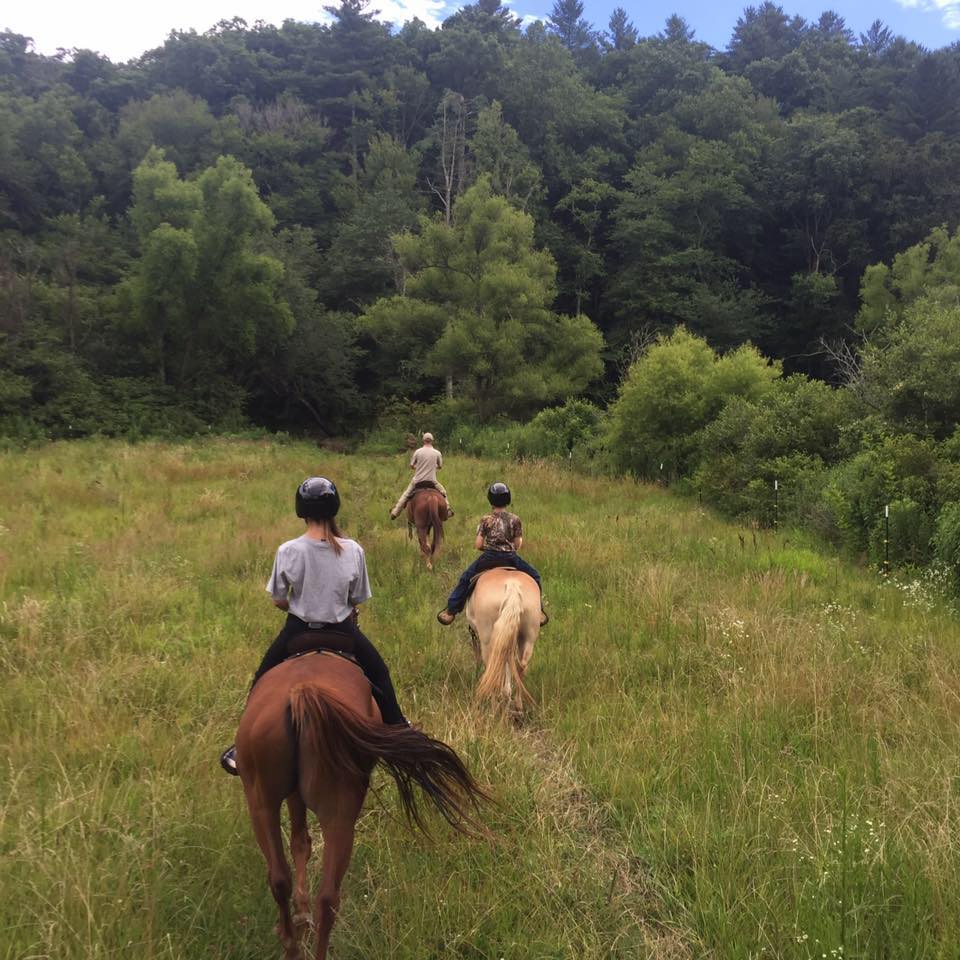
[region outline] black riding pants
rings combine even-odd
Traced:
[[[339,624],[327,625],[350,639],[344,645],[345,652],[352,653],[372,685],[372,693],[379,707],[384,723],[389,724],[405,723],[406,719],[400,709],[387,665],[371,642],[358,628],[351,617]],[[293,638],[305,633],[320,632],[312,630],[306,622],[292,614],[288,613],[285,625],[266,652],[254,676],[253,685],[269,670],[291,655],[288,645]]]

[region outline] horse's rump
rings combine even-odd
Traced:
[[[254,831],[267,864],[269,885],[278,907],[277,931],[287,958],[300,956],[298,943],[306,926],[302,916],[308,911],[307,864],[311,848],[305,809],[314,811],[324,834],[322,886],[315,903],[316,958],[326,957],[330,934],[339,909],[341,884],[354,844],[354,825],[363,804],[372,767],[380,761],[397,783],[403,809],[412,823],[423,826],[414,786],[419,786],[448,822],[463,832],[485,833],[475,818],[478,800],[487,799],[453,749],[408,726],[384,726],[370,692],[370,686],[358,668],[336,656],[307,656],[285,661],[266,673],[251,692],[236,738],[239,770]],[[291,846],[295,868],[295,886],[283,849],[279,811],[285,799],[290,812]],[[296,918],[290,915],[291,894],[298,910]]]
[[[485,667],[477,688],[478,699],[495,699],[501,695],[512,701],[516,712],[522,712],[522,703],[533,699],[523,683],[524,674],[539,632],[540,622],[539,587],[529,575],[512,568],[497,567],[485,571],[478,577],[474,592],[466,607],[467,618],[478,639],[481,656]]]
[[[409,522],[416,528],[421,552],[427,561],[428,569],[430,566],[430,559],[440,548],[443,537],[443,523],[446,518],[446,501],[442,493],[434,487],[417,489],[407,505],[407,514]],[[427,532],[433,529],[433,539],[431,544],[427,545]]]

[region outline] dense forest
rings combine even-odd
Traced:
[[[640,38],[621,7],[600,32],[583,20],[580,0],[558,0],[549,21],[526,27],[494,0],[466,6],[434,30],[415,20],[398,30],[380,22],[357,0],[343,0],[327,24],[222,22],[205,34],[172,33],[164,45],[122,65],[83,49],[38,56],[27,38],[6,31],[0,39],[0,358],[6,373],[0,415],[9,432],[31,419],[49,433],[130,430],[130,411],[177,404],[209,425],[238,419],[334,434],[371,422],[387,398],[474,397],[481,417],[524,416],[575,391],[606,402],[637,339],[682,324],[722,351],[749,340],[786,367],[829,378],[820,339],[850,341],[863,271],[960,219],[960,46],[930,52],[891,33],[879,22],[857,38],[833,12],[810,24],[770,3],[746,9],[723,52],[697,41],[693,28],[675,15],[657,36]],[[437,257],[466,256],[477,231],[489,233],[457,289],[456,271],[435,272]],[[455,209],[473,186],[486,195]],[[482,316],[467,316],[478,295],[486,301]],[[485,369],[498,343],[497,373]]]
[[[434,30],[415,20],[396,30],[358,0],[343,0],[325,24],[223,21],[206,33],[172,32],[163,46],[121,65],[85,49],[38,56],[27,36],[0,33],[0,434],[22,440],[99,433],[136,437],[260,426],[330,438],[424,424],[511,451],[593,458],[628,472],[682,479],[731,512],[749,513],[775,478],[785,483],[785,504],[876,556],[879,510],[897,499],[912,559],[927,559],[948,513],[960,566],[960,235],[960,43],[932,52],[893,34],[879,21],[858,37],[831,11],[810,23],[769,2],[744,10],[724,51],[698,41],[691,25],[674,15],[656,36],[641,37],[621,7],[602,30],[584,21],[580,0],[556,0],[549,21],[525,26],[496,0],[465,6]]]

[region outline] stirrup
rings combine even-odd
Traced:
[[[235,776],[239,776],[236,757],[236,745],[232,745],[220,755],[220,766],[229,774]]]

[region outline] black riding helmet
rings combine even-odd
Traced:
[[[506,484],[502,482],[495,482],[488,488],[487,497],[491,505],[497,507],[505,507],[511,503],[511,494],[510,490]]]
[[[340,506],[340,499],[336,486],[329,479],[322,477],[309,477],[302,482],[296,493],[296,515],[303,519],[324,520],[331,519],[336,516]]]

